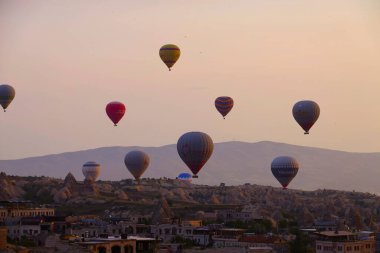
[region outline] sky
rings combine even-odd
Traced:
[[[308,146],[356,152],[380,152],[380,8],[380,2],[376,0],[241,0],[227,1],[219,0],[185,1],[65,0],[0,0],[0,83],[12,85],[16,90],[16,96],[6,113],[0,113],[0,160],[12,159],[108,146],[158,146],[176,143],[183,132],[200,131],[208,133],[215,142],[234,141],[256,142],[266,140]],[[294,119],[290,110],[298,100],[314,100],[321,108],[320,118],[306,137]],[[160,59],[158,53],[161,46],[170,42],[181,47],[181,56],[170,73]],[[121,100],[128,110],[118,127],[114,127],[105,112],[106,103]],[[224,121],[216,111],[214,101],[217,96],[231,96],[236,105]]]

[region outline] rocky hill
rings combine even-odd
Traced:
[[[110,181],[100,181],[93,183],[77,181],[72,174],[68,174],[64,180],[45,177],[23,177],[7,176],[2,172],[0,183],[3,193],[0,200],[30,200],[37,203],[52,204],[56,205],[58,212],[65,214],[98,214],[103,215],[112,213],[112,216],[128,216],[132,214],[145,215],[151,215],[158,212],[162,216],[178,216],[192,218],[202,218],[202,213],[223,209],[238,208],[243,208],[250,211],[257,217],[265,217],[277,221],[287,218],[292,217],[302,224],[312,224],[314,220],[326,220],[342,217],[354,224],[360,223],[364,229],[374,225],[380,213],[380,197],[369,193],[352,192],[321,189],[313,191],[285,190],[269,186],[263,186],[247,184],[238,186],[227,186],[223,184],[216,186],[197,185],[182,181],[164,178],[160,179],[145,178],[139,185],[134,180]]]
[[[300,162],[300,169],[295,179],[291,182],[290,187],[294,189],[313,190],[326,188],[351,191],[353,190],[380,194],[380,186],[378,182],[380,158],[380,153],[353,153],[270,142],[247,143],[241,142],[226,142],[216,144],[212,157],[199,174],[200,178],[193,181],[198,184],[219,185],[222,181],[228,185],[241,185],[246,183],[275,186],[279,185],[272,175],[270,168],[271,161],[276,157],[282,155],[289,155],[295,157]],[[188,170],[177,154],[176,145],[170,145],[159,147],[107,147],[75,152],[14,160],[0,160],[0,170],[10,175],[31,176],[43,176],[63,178],[70,172],[78,179],[84,179],[80,168],[86,161],[95,160],[102,165],[101,180],[116,180],[132,178],[124,165],[124,157],[126,153],[134,149],[139,149],[148,153],[151,159],[151,163],[144,176],[158,178],[163,177],[174,178],[181,172]]]

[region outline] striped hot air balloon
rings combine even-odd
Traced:
[[[296,120],[298,124],[302,127],[305,132],[304,134],[309,134],[310,129],[315,123],[318,119],[320,114],[320,109],[317,103],[313,101],[305,100],[304,101],[300,101],[296,103],[293,107],[292,111],[294,119]]]
[[[0,84],[0,103],[4,110],[4,112],[5,112],[7,108],[14,98],[15,96],[15,89],[11,86],[6,84],[2,84],[1,86]]]
[[[177,150],[180,157],[183,161],[193,173],[193,177],[197,179],[197,174],[202,168],[211,156],[213,151],[214,145],[212,140],[210,136],[204,133],[200,132],[189,132],[182,135],[179,139],[177,143]]]
[[[173,44],[168,44],[163,46],[162,46],[159,51],[159,54],[161,59],[166,65],[169,69],[170,72],[172,67],[175,63],[176,63],[180,56],[181,52],[179,47]]]
[[[234,102],[232,98],[227,96],[222,96],[215,99],[215,106],[219,113],[225,118],[225,117],[232,109],[234,105]]]
[[[279,156],[272,161],[271,166],[271,170],[274,176],[280,183],[283,187],[285,189],[286,189],[288,185],[293,179],[296,175],[299,169],[299,165],[297,161],[293,158],[288,156]]]
[[[99,163],[92,161],[88,161],[90,162],[86,162],[82,167],[82,171],[84,176],[85,176],[85,180],[93,182],[95,182],[98,177],[99,177],[101,169],[101,167]]]

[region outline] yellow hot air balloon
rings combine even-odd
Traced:
[[[162,46],[159,51],[159,53],[160,57],[169,69],[170,72],[171,68],[176,62],[179,58],[181,53],[179,47],[173,44],[169,44]]]

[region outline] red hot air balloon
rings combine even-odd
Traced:
[[[110,102],[106,107],[106,112],[108,116],[114,124],[114,126],[117,126],[117,123],[121,120],[125,113],[126,109],[124,104],[123,103],[114,101],[115,102]]]

